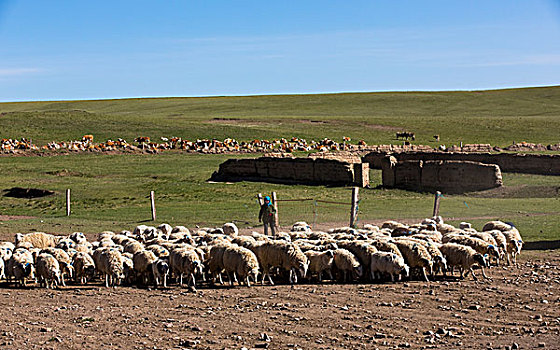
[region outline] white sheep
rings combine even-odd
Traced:
[[[231,272],[239,278],[238,282],[245,281],[247,286],[250,287],[250,278],[253,278],[255,282],[257,281],[259,269],[258,259],[252,251],[246,248],[234,245],[230,245],[223,251],[223,265],[229,277]],[[230,285],[233,285],[233,281],[230,276]]]
[[[427,250],[422,244],[410,241],[404,240],[393,241],[397,246],[401,253],[405,261],[410,268],[416,268],[420,269],[425,280],[428,281],[427,273],[426,268],[428,269],[430,275],[433,275],[433,262],[430,254]]]
[[[342,272],[343,280],[345,283],[348,279],[348,273],[350,273],[352,279],[355,279],[361,277],[363,273],[363,269],[357,258],[349,251],[345,249],[337,249],[332,253],[334,253],[333,264],[338,271]]]
[[[183,276],[187,275],[188,278],[187,285],[195,289],[196,285],[195,274],[202,274],[203,265],[199,256],[195,250],[190,248],[178,248],[170,251],[170,264],[173,274],[179,277],[179,281],[181,288],[183,285]]]
[[[517,259],[516,261],[517,256],[521,253],[523,242],[520,238],[518,231],[515,228],[510,230],[504,231],[502,232],[506,240],[507,246],[506,254],[508,266],[513,261],[514,264],[517,264]]]
[[[37,256],[36,263],[36,273],[39,280],[41,286],[45,286],[47,288],[53,288],[61,283],[61,274],[59,264],[57,259],[51,255],[47,253],[41,253]]]
[[[362,266],[363,272],[367,276],[371,275],[370,274],[371,255],[378,251],[376,247],[364,241],[341,241],[336,243],[339,247],[347,250],[351,252],[358,260],[361,266]]]
[[[58,248],[46,248],[41,250],[41,253],[46,253],[50,254],[56,258],[59,263],[61,272],[61,282],[63,286],[66,286],[65,277],[72,278],[74,274],[74,269],[72,265],[72,260],[66,251],[62,249]]]
[[[35,272],[34,261],[32,253],[28,250],[24,248],[16,248],[8,261],[7,266],[6,273],[7,277],[14,277],[17,283],[21,286],[26,286],[26,278],[35,278]]]
[[[393,283],[395,280],[395,274],[400,278],[401,274],[404,274],[407,278],[409,275],[409,267],[405,263],[403,258],[393,253],[387,252],[378,251],[371,256],[370,266],[371,272],[371,276],[372,280],[375,280],[376,276],[380,279],[384,273],[390,275]]]
[[[123,277],[123,259],[121,253],[117,249],[111,248],[107,248],[100,252],[99,257],[99,262],[97,265],[98,271],[104,276],[105,280],[105,286],[107,287],[112,286],[114,289],[119,284]]]
[[[49,247],[55,247],[57,239],[53,235],[42,232],[35,232],[26,234],[16,233],[15,238],[15,246],[23,246],[24,243],[31,243],[33,247],[42,249]]]
[[[73,265],[75,272],[75,281],[83,284],[87,283],[88,280],[92,280],[95,276],[96,266],[95,268],[95,263],[92,257],[87,253],[81,252],[77,252],[73,257]]]
[[[135,253],[133,257],[134,269],[141,280],[145,285],[149,282],[152,271],[152,264],[158,260],[157,256],[150,250],[143,250]]]
[[[498,247],[483,240],[479,238],[463,235],[457,235],[452,238],[447,242],[451,243],[455,243],[464,245],[469,246],[479,253],[483,255],[488,255],[497,259],[502,258],[499,252]]]
[[[319,281],[322,281],[322,275],[325,271],[328,274],[331,280],[333,279],[332,273],[332,269],[334,260],[334,254],[333,250],[321,251],[308,250],[304,253],[308,259],[309,263],[309,273],[313,274],[317,274]]]
[[[270,275],[270,268],[277,267],[289,271],[289,283],[297,283],[297,272],[303,277],[306,275],[308,267],[308,262],[306,256],[297,245],[289,242],[279,241],[264,241],[250,248],[256,255],[263,271],[263,275],[261,283],[264,284],[265,277],[268,277],[269,283],[274,284]]]
[[[488,266],[487,262],[483,255],[476,252],[473,248],[459,244],[453,243],[445,243],[440,248],[441,252],[446,256],[448,265],[451,269],[451,274],[453,274],[453,267],[459,267],[461,280],[463,277],[464,271],[470,271],[474,279],[477,279],[472,268],[474,264],[478,264],[481,268],[483,277],[487,278],[484,272],[484,267]]]

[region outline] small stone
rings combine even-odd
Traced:
[[[266,343],[261,343],[255,344],[255,348],[262,348],[267,349],[269,347],[270,343],[264,342]]]
[[[515,342],[514,342],[511,347],[513,349],[511,350],[515,350],[519,349],[519,344]]]
[[[481,308],[480,305],[471,305],[467,308],[470,310],[479,310]]]
[[[41,332],[52,332],[52,328],[44,327],[43,327],[38,330]]]
[[[538,343],[538,347],[541,348],[542,348],[546,347],[546,343],[542,342],[540,343]]]

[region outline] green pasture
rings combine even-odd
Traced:
[[[172,98],[45,102],[0,103],[0,138],[30,138],[39,146],[47,142],[79,139],[85,134],[93,134],[97,142],[121,137],[131,142],[136,136],[165,137],[178,136],[186,139],[231,137],[242,140],[298,137],[317,140],[327,137],[339,141],[345,136],[375,144],[402,143],[395,140],[395,132],[405,130],[417,133],[416,143],[436,145],[432,136],[439,133],[442,144],[481,143],[503,146],[522,141],[549,144],[560,143],[560,87],[461,92],[418,92],[190,98]],[[206,182],[214,170],[230,156],[166,152],[157,155],[126,154],[112,155],[86,153],[55,156],[0,157],[0,233],[6,237],[14,233],[37,230],[60,233],[131,229],[140,222],[152,224],[148,194],[152,190],[156,192],[157,223],[167,222],[173,225],[204,226],[234,221],[244,228],[258,226],[256,194],[276,191],[280,199],[306,199],[302,201],[280,202],[280,221],[283,226],[301,220],[313,223],[347,224],[351,189],[319,186],[294,186],[245,182],[231,184]],[[517,174],[504,174],[505,188],[460,196],[444,196],[440,213],[450,222],[470,221],[478,227],[488,220],[497,219],[515,222],[527,240],[560,239],[560,177]],[[360,190],[359,224],[389,219],[418,220],[432,215],[433,194],[377,188],[381,178],[379,171],[371,171],[372,188]],[[56,195],[32,199],[6,197],[4,191],[14,187],[54,190]],[[64,192],[69,187],[72,192],[72,215],[66,218]]]
[[[351,188],[316,186],[297,186],[244,182],[231,184],[206,182],[209,177],[228,156],[220,155],[185,154],[172,152],[157,155],[128,154],[124,155],[74,154],[64,156],[32,157],[0,157],[0,190],[16,187],[49,189],[55,191],[55,195],[33,199],[15,198],[3,196],[0,201],[0,215],[26,217],[0,221],[0,234],[8,236],[16,232],[26,232],[36,230],[58,233],[77,231],[96,233],[106,230],[131,229],[139,223],[152,224],[148,192],[153,189],[156,194],[157,223],[181,224],[190,227],[220,225],[228,221],[235,221],[241,228],[258,226],[256,194],[277,191],[279,199],[314,199],[306,201],[280,203],[280,218],[282,226],[301,220],[313,223],[332,223],[347,225],[349,217]],[[469,221],[478,226],[494,218],[514,222],[527,240],[560,239],[560,201],[557,195],[550,196],[550,190],[560,188],[560,177],[553,177],[517,174],[504,174],[505,191],[500,198],[487,193],[443,197],[441,205],[441,215],[452,222]],[[360,189],[359,225],[386,219],[421,219],[432,215],[433,194],[375,188],[380,182],[380,171],[372,171],[372,189]],[[69,187],[72,192],[72,216],[66,217],[64,192]],[[523,186],[531,196],[522,197],[514,190]]]

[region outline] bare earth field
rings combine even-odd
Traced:
[[[98,283],[85,286],[70,286],[53,291],[40,288],[18,289],[2,284],[0,291],[0,348],[5,349],[237,349],[243,348],[296,349],[383,349],[402,348],[425,349],[505,349],[515,343],[522,349],[541,348],[560,349],[560,255],[558,251],[522,252],[519,268],[493,268],[486,272],[493,279],[475,283],[470,277],[464,281],[453,280],[430,282],[408,281],[397,283],[340,285],[336,284],[309,284],[269,286],[201,288],[195,293],[174,286],[164,290],[139,289],[134,287],[104,288]]]

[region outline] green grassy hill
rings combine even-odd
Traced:
[[[539,142],[547,144],[560,142],[560,87],[536,88],[464,92],[414,92],[260,96],[248,97],[168,98],[46,102],[0,103],[0,137],[30,137],[37,143],[45,143],[49,141],[77,139],[86,133],[94,134],[97,140],[122,137],[130,141],[140,135],[155,137],[179,136],[187,139],[233,137],[238,139],[275,138],[293,136],[315,139],[326,137],[339,140],[344,136],[365,140],[371,144],[397,143],[394,137],[396,131],[407,130],[417,133],[417,143],[430,144],[434,134],[439,134],[443,144],[474,143],[488,143],[505,147],[515,141]]]

